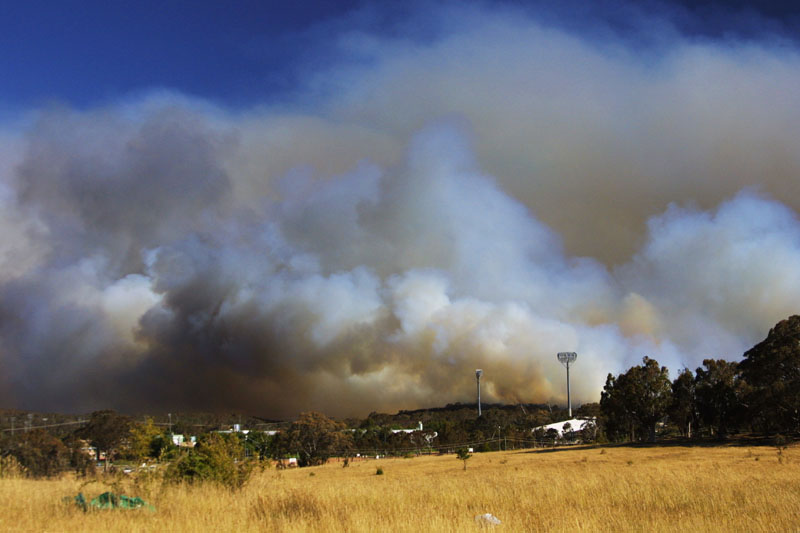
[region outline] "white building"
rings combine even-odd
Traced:
[[[596,426],[596,418],[593,417],[589,418],[574,418],[569,420],[553,423],[535,428],[532,429],[532,433],[540,429],[546,432],[551,429],[557,430],[559,438],[563,438],[565,432],[564,428],[566,424],[569,424],[567,431],[576,432]]]

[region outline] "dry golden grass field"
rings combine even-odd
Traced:
[[[468,461],[466,472],[455,455],[373,460],[352,463],[347,469],[335,461],[321,467],[256,472],[244,489],[236,493],[212,485],[192,486],[163,485],[157,481],[125,479],[117,484],[127,494],[141,496],[156,506],[156,511],[130,510],[83,511],[61,500],[82,491],[89,498],[113,487],[107,483],[82,481],[67,475],[57,480],[0,479],[0,530],[66,532],[144,531],[179,532],[319,531],[323,532],[480,531],[474,516],[490,512],[502,521],[496,531],[598,531],[783,532],[800,531],[800,447],[790,447],[779,456],[775,447],[664,447],[621,447],[558,449],[554,451],[523,451],[476,454]],[[375,475],[379,465],[385,475]]]

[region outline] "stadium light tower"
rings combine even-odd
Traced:
[[[557,355],[558,360],[566,367],[567,375],[567,386],[568,404],[568,408],[569,418],[572,418],[571,402],[570,393],[570,385],[569,372],[570,366],[577,358],[577,353],[573,352],[559,352]]]
[[[477,382],[477,403],[478,417],[482,416],[481,415],[481,410],[480,387],[480,379],[483,373],[482,369],[476,369],[475,373]]]

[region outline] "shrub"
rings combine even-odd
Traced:
[[[462,448],[458,450],[457,451],[457,458],[462,461],[463,461],[464,464],[463,469],[466,470],[467,466],[467,462],[472,456],[466,448]]]
[[[75,435],[80,438],[89,440],[101,453],[105,453],[107,459],[106,465],[115,458],[129,438],[132,421],[128,416],[116,414],[112,409],[92,412],[90,419],[85,426],[76,431]]]
[[[5,453],[14,457],[23,470],[25,475],[31,477],[49,477],[57,475],[67,466],[69,459],[69,452],[62,442],[57,438],[40,429],[36,429],[24,433],[14,438],[10,443]]]
[[[165,477],[168,481],[193,483],[200,482],[214,482],[234,490],[241,488],[248,480],[252,472],[254,465],[253,461],[244,460],[244,450],[238,436],[213,433],[201,439],[195,448],[190,450],[168,467]]]
[[[0,456],[0,479],[5,478],[14,478],[22,476],[24,473],[23,467],[15,457],[10,455]]]

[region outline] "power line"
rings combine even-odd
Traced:
[[[28,429],[33,429],[55,427],[69,425],[84,424],[88,422],[84,420],[77,420],[79,421],[66,422],[51,424],[42,425],[36,426],[27,426]],[[0,431],[4,431],[13,432],[22,431],[22,429],[18,428],[5,428]]]

